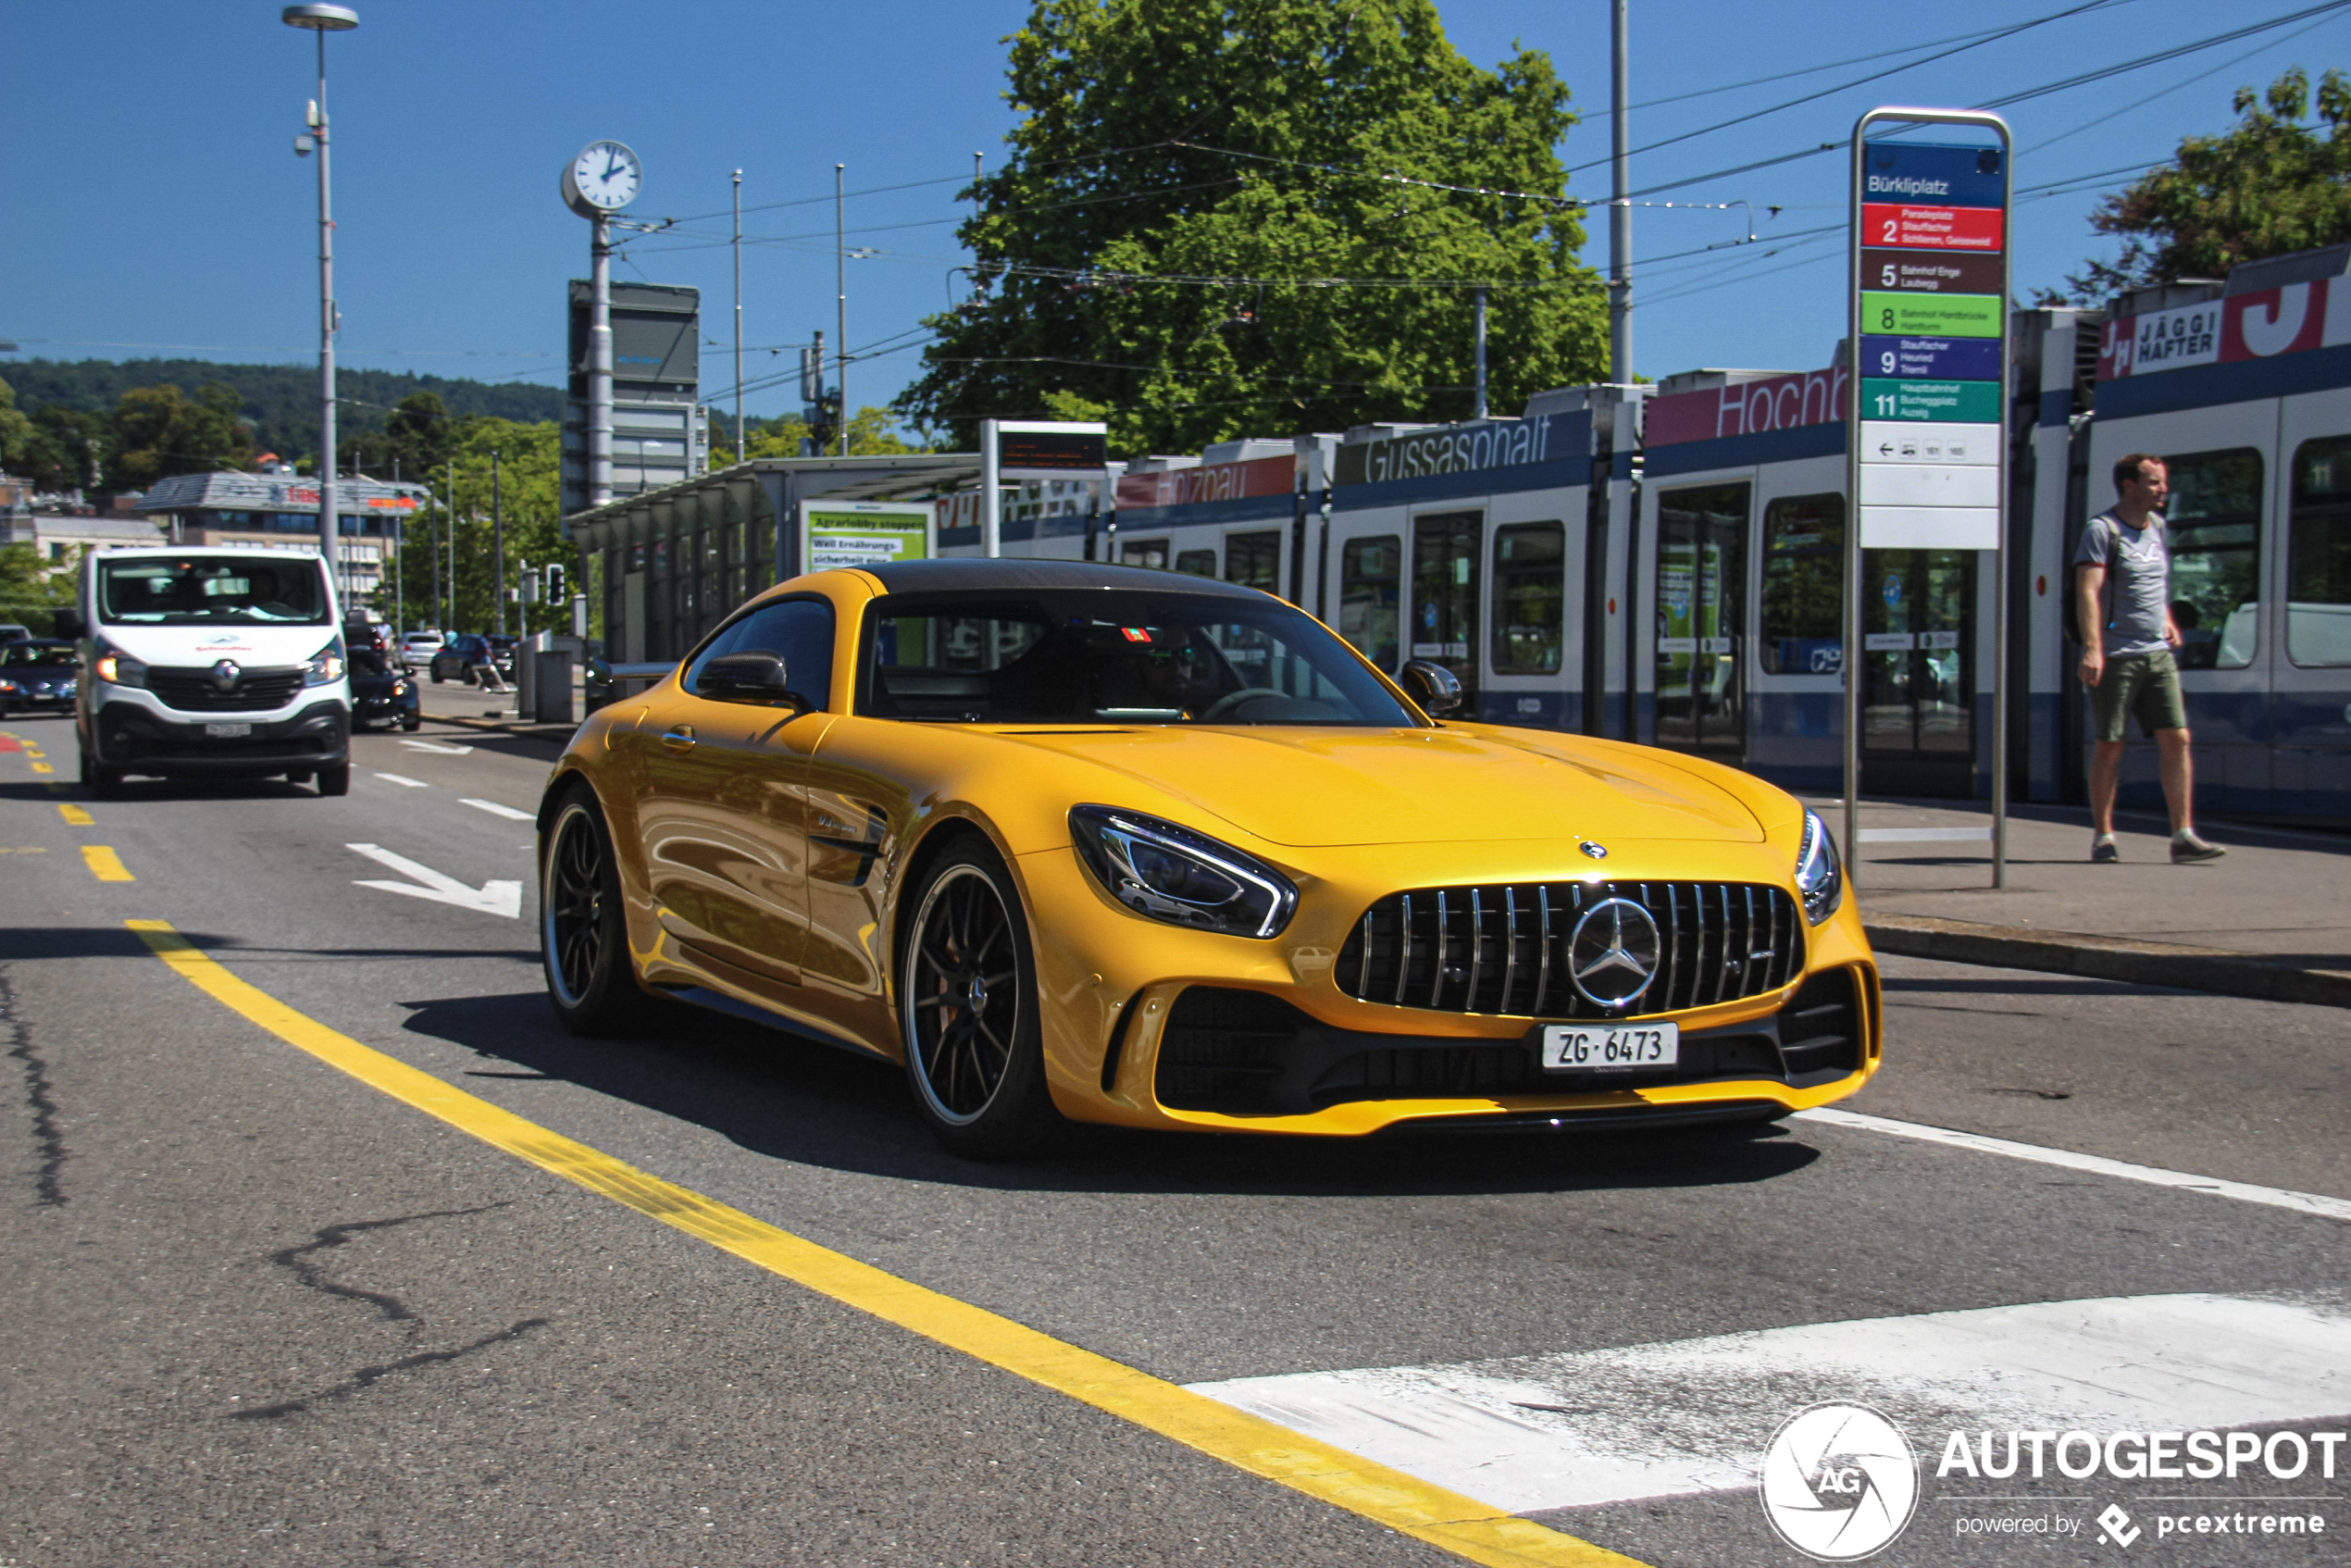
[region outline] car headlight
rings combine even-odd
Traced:
[[[342,643],[339,638],[332,640],[307,661],[305,670],[305,686],[317,686],[333,683],[342,678],[345,667]]]
[[[1077,805],[1069,814],[1070,829],[1081,859],[1113,899],[1141,916],[1169,924],[1254,939],[1271,939],[1284,930],[1296,906],[1296,889],[1280,873],[1253,857],[1218,840],[1163,819],[1101,805]]]
[[[93,667],[98,679],[106,683],[130,687],[143,687],[146,685],[146,666],[139,661],[103,642]]]
[[[1795,878],[1810,925],[1818,926],[1835,913],[1841,904],[1843,883],[1841,865],[1834,840],[1818,814],[1806,813],[1804,831],[1795,870]]]
[[[395,681],[392,688],[392,693],[394,697],[404,696],[409,689],[405,681]]]

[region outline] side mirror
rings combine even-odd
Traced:
[[[53,635],[61,639],[79,640],[87,634],[86,622],[78,609],[60,608],[53,612]]]
[[[768,652],[747,652],[713,658],[703,665],[695,680],[695,693],[709,700],[806,707],[805,703],[788,691],[785,661],[778,655]]]
[[[1455,674],[1444,666],[1427,660],[1412,659],[1403,666],[1401,683],[1406,691],[1425,712],[1433,716],[1452,713],[1461,706],[1463,688]]]

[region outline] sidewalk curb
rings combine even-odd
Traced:
[[[1863,916],[1864,931],[1877,952],[1968,964],[2071,975],[2133,984],[2191,989],[2251,999],[2351,1008],[2351,971],[2291,968],[2268,964],[2235,951],[2058,931],[2024,933],[2015,927],[1925,916],[1887,914]]]
[[[477,730],[509,734],[520,738],[549,740],[566,743],[578,728],[578,725],[528,723],[477,717],[426,715],[428,722],[457,726]]]

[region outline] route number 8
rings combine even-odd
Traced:
[[[1895,311],[1890,306],[1882,310],[1881,326],[1883,330],[1891,330],[1895,325]]]

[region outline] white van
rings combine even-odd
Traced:
[[[112,793],[127,774],[178,778],[283,778],[297,783],[315,780],[319,795],[347,794],[352,702],[337,600],[319,555],[294,550],[139,547],[92,553],[81,566],[79,626],[59,630],[81,640],[83,671],[76,709],[81,781],[96,794]]]

